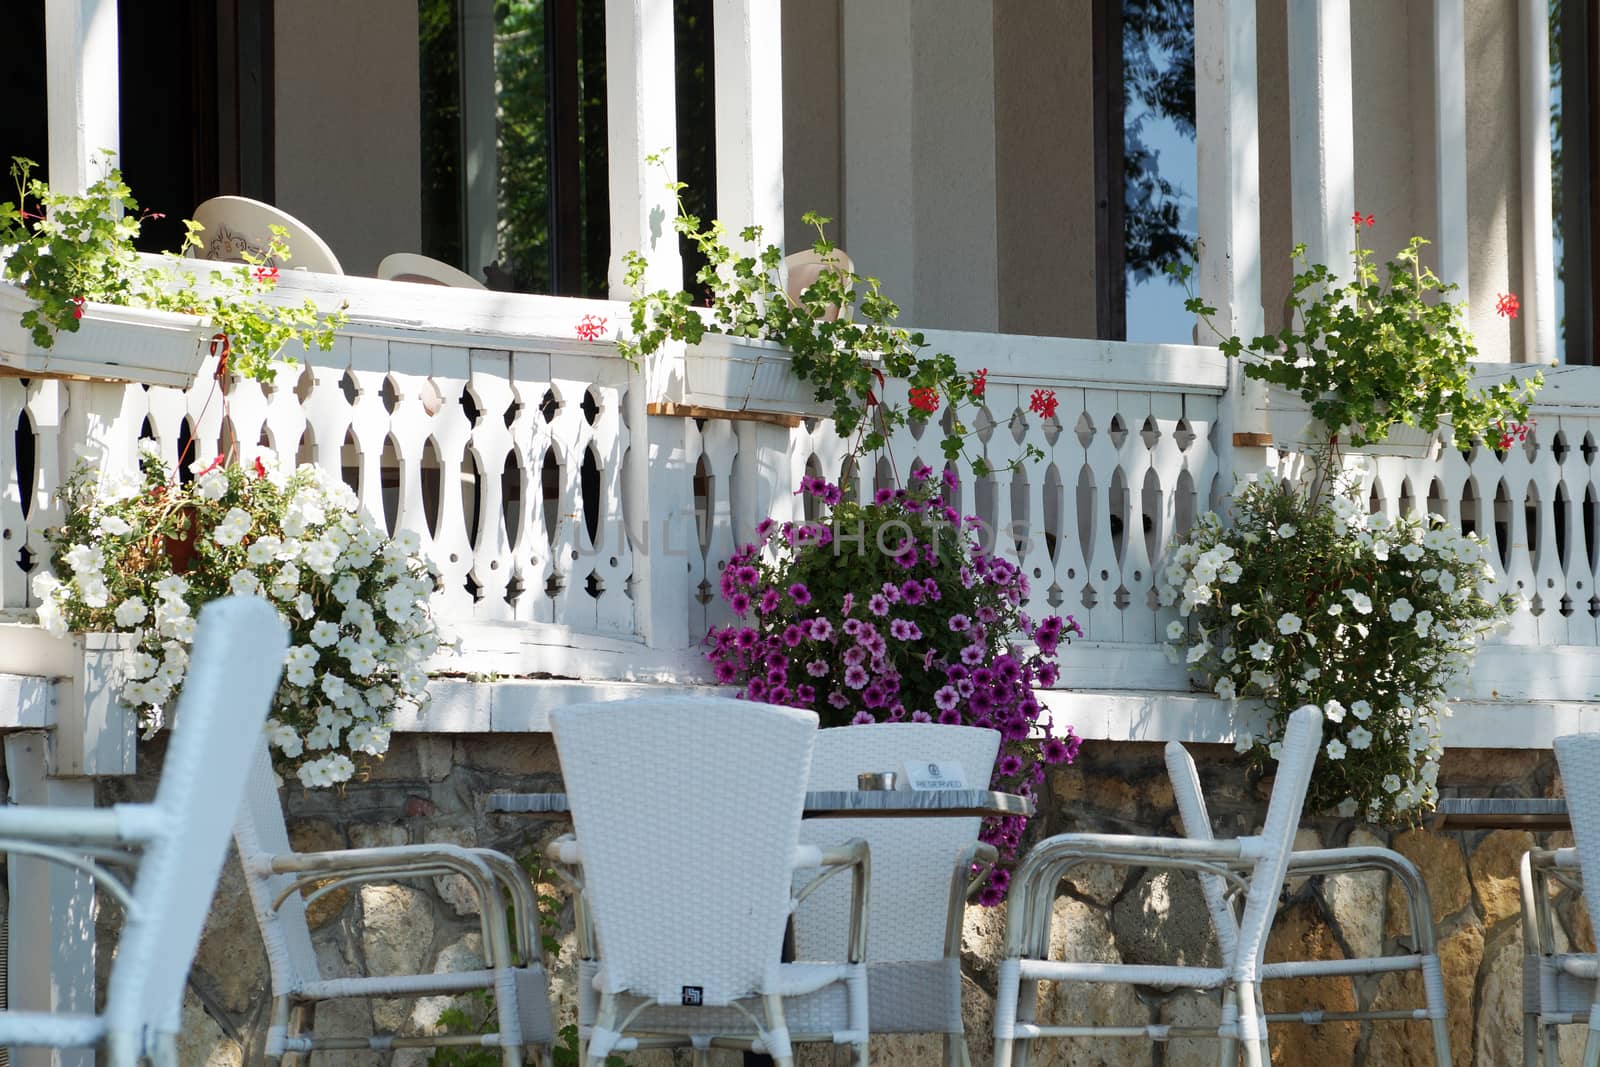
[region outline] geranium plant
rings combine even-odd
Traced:
[[[1414,822],[1436,802],[1441,718],[1450,714],[1445,700],[1464,672],[1479,638],[1510,614],[1515,598],[1497,594],[1484,542],[1448,529],[1434,515],[1425,520],[1368,515],[1354,497],[1336,489],[1320,499],[1302,485],[1252,483],[1235,496],[1229,525],[1208,513],[1174,546],[1157,582],[1162,604],[1176,605],[1180,618],[1168,625],[1169,652],[1201,677],[1215,694],[1234,703],[1238,748],[1261,760],[1274,759],[1288,715],[1301,704],[1316,703],[1325,710],[1324,742],[1307,799],[1308,808],[1384,822]],[[1263,715],[1237,703],[1250,697],[1260,701]]]
[[[948,353],[928,353],[925,335],[895,325],[901,309],[882,290],[879,279],[845,269],[836,245],[825,236],[829,218],[808,211],[802,218],[818,235],[811,248],[829,265],[792,303],[782,279],[784,252],[774,244],[761,245],[762,227],[748,226],[737,232],[740,242],[761,249],[754,255],[737,253],[728,243],[728,228],[718,219],[707,225],[687,210],[682,199],[683,183],[669,183],[678,205],[673,227],[696,246],[707,262],[695,279],[705,293],[706,309],[687,291],[641,289],[647,261],[637,250],[624,254],[625,280],[636,294],[631,303],[631,335],[618,340],[619,352],[635,362],[660,350],[669,340],[697,344],[707,331],[778,343],[793,353],[792,368],[798,378],[812,385],[817,401],[831,405],[835,431],[852,443],[852,452],[881,450],[890,432],[910,419],[927,421],[943,417],[942,452],[948,461],[962,456],[969,432],[959,413],[984,395],[984,376],[961,373]],[[886,379],[905,379],[909,387],[909,411],[884,400]],[[990,469],[981,456],[966,460],[980,476]],[[1038,450],[1030,446],[1023,458],[1037,457]]]
[[[349,780],[356,768],[353,758],[381,756],[388,748],[391,716],[396,706],[421,702],[427,679],[422,665],[437,644],[427,602],[436,581],[410,530],[391,538],[361,511],[350,488],[313,464],[290,471],[266,454],[247,466],[216,461],[189,482],[173,481],[152,443],[141,452],[141,477],[79,470],[65,487],[66,520],[51,533],[54,573],[41,573],[32,581],[41,625],[58,636],[72,630],[128,633],[135,644],[118,691],[123,704],[137,710],[148,735],[160,726],[184,681],[199,606],[227,594],[257,594],[277,606],[290,627],[291,645],[267,733],[279,766],[312,788]]]
[[[838,486],[808,476],[800,489],[822,505],[818,521],[760,525],[760,541],[740,547],[724,569],[719,590],[737,618],[732,625],[711,630],[707,655],[718,682],[738,686],[741,697],[816,710],[825,725],[903,721],[933,721],[995,728],[1004,737],[992,787],[1033,796],[1049,764],[1072,761],[1080,744],[1070,727],[1056,730],[1034,692],[1057,682],[1056,649],[1080,631],[1074,620],[1053,615],[1035,621],[1022,611],[1029,585],[1019,567],[986,550],[978,539],[979,519],[960,516],[945,498],[955,479],[918,464],[904,489],[880,489],[867,504],[848,501]],[[1025,820],[1009,816],[987,820],[982,834],[1007,860],[1014,858]],[[1001,870],[992,873],[979,898],[991,904],[1003,898],[1008,876]],[[1032,648],[1012,643],[1019,632],[1031,639]]]
[[[18,199],[0,204],[0,278],[17,285],[35,304],[20,317],[39,347],[52,348],[58,332],[77,332],[88,302],[144,307],[206,317],[228,354],[230,369],[267,382],[273,378],[285,344],[295,340],[307,348],[330,349],[334,332],[348,320],[343,309],[324,315],[310,299],[295,305],[265,302],[264,296],[278,284],[278,265],[292,258],[284,229],[273,226],[269,246],[260,255],[244,252],[245,264],[225,266],[209,277],[210,288],[205,292],[175,256],[162,264],[140,256],[133,244],[150,213],[142,211],[118,169],[110,167],[81,194],[61,194],[33,175],[33,162],[17,157],[11,167]],[[199,245],[199,224],[187,219],[184,251]]]
[[[1420,260],[1426,240],[1415,236],[1380,270],[1360,240],[1362,228],[1375,225],[1375,217],[1357,212],[1352,219],[1356,234],[1352,276],[1343,282],[1330,266],[1307,263],[1305,244],[1296,244],[1292,255],[1300,268],[1293,277],[1284,329],[1246,342],[1237,336],[1225,336],[1210,323],[1217,310],[1191,293],[1185,307],[1212,327],[1225,354],[1244,358],[1246,376],[1280,386],[1299,395],[1322,426],[1329,446],[1360,446],[1385,440],[1392,424],[1406,424],[1432,433],[1448,418],[1456,446],[1466,449],[1477,436],[1497,442],[1527,419],[1529,404],[1544,380],[1539,372],[1519,383],[1508,381],[1486,388],[1474,388],[1469,363],[1478,354],[1459,305],[1448,298],[1458,287],[1442,281]],[[1519,308],[1515,297],[1502,293],[1496,308],[1501,315],[1514,316]],[[1192,269],[1185,265],[1169,268],[1188,284]]]

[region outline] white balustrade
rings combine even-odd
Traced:
[[[60,519],[59,485],[76,461],[87,410],[97,411],[110,463],[132,464],[137,437],[152,436],[172,464],[202,465],[234,446],[247,461],[259,447],[339,473],[389,529],[413,529],[442,572],[435,613],[463,636],[458,669],[665,678],[699,675],[697,638],[728,617],[717,591],[721,567],[763,517],[798,518],[807,513],[794,491],[807,472],[838,480],[848,447],[824,420],[806,420],[797,428],[709,417],[681,423],[687,447],[658,462],[687,465],[689,479],[648,465],[654,452],[626,415],[630,373],[611,345],[544,336],[382,331],[358,326],[268,387],[236,381],[226,401],[208,373],[191,390],[0,378],[0,608],[15,616],[31,606],[27,576],[49,562],[44,529]],[[937,332],[928,339],[969,371],[988,368],[988,386],[968,444],[996,473],[960,481],[957,506],[982,518],[985,542],[1024,567],[1032,588],[1029,611],[1071,613],[1087,632],[1068,657],[1067,684],[1124,689],[1136,666],[1140,688],[1182,687],[1183,672],[1163,665],[1157,646],[1168,616],[1155,604],[1153,576],[1173,537],[1226,496],[1227,444],[1217,441],[1229,368],[1215,349]],[[1509,647],[1600,646],[1600,371],[1573,367],[1553,372],[1527,440],[1501,453],[1484,444],[1426,459],[1368,458],[1360,466],[1369,507],[1393,513],[1430,511],[1489,539],[1498,582],[1526,599],[1497,643]],[[863,496],[903,481],[916,461],[943,467],[938,424],[898,430],[886,458],[857,473],[850,490]],[[651,639],[635,600],[638,583],[687,583],[687,615],[675,632]],[[694,516],[696,521],[630,536],[624,520],[645,502],[629,499],[622,473],[635,460],[647,463],[643,485],[662,496],[652,514]],[[1029,409],[1037,389],[1053,390],[1058,408],[1049,420]],[[1008,468],[1032,447],[1044,458]]]

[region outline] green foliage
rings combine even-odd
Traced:
[[[206,317],[217,333],[226,336],[232,370],[268,382],[275,376],[275,361],[293,362],[281,349],[290,342],[324,350],[331,347],[334,331],[347,321],[343,309],[324,316],[309,299],[298,305],[269,304],[262,298],[276,286],[279,264],[291,258],[284,229],[275,226],[269,247],[260,254],[244,253],[245,265],[224,267],[209,279],[205,289],[175,259],[157,267],[142,258],[133,246],[145,217],[107,152],[108,170],[82,194],[57,193],[31,174],[36,164],[18,157],[10,168],[17,187],[17,201],[0,203],[0,248],[7,249],[0,276],[18,286],[36,304],[20,317],[38,346],[50,349],[59,331],[77,332],[87,302],[151,308]],[[187,220],[185,248],[199,245],[199,225]]]
[[[761,247],[762,231],[758,225],[739,230],[738,241],[761,250],[753,255],[737,253],[729,245],[728,227],[718,219],[707,225],[684,207],[682,182],[667,185],[678,199],[674,227],[706,258],[696,280],[709,295],[709,311],[695,307],[695,298],[685,290],[642,290],[647,261],[637,250],[624,253],[625,281],[636,293],[631,305],[631,337],[618,341],[621,354],[635,362],[660,350],[669,340],[697,344],[708,329],[736,337],[775,342],[793,353],[792,367],[798,378],[811,384],[817,401],[831,405],[836,432],[853,442],[852,452],[881,450],[893,429],[948,403],[942,450],[947,461],[962,457],[969,432],[958,413],[982,392],[973,379],[958,371],[953,357],[945,353],[924,354],[925,336],[894,325],[901,309],[882,292],[879,280],[838,267],[825,271],[792,304],[781,280],[783,251],[771,243]],[[882,391],[886,378],[904,378],[934,406],[911,412],[883,402]],[[828,218],[809,212],[802,217],[818,234],[811,248],[829,264],[838,263],[839,249],[826,237]],[[980,477],[991,469],[982,458],[970,460]],[[661,165],[660,155],[648,159]]]
[[[1307,811],[1328,810],[1385,822],[1416,822],[1436,801],[1440,726],[1448,693],[1463,675],[1478,640],[1512,611],[1514,598],[1496,595],[1484,543],[1433,523],[1368,514],[1353,496],[1340,491],[1324,497],[1301,485],[1253,483],[1235,495],[1230,525],[1208,513],[1172,550],[1157,583],[1163,605],[1176,605],[1184,620],[1169,624],[1169,651],[1203,677],[1218,696],[1233,702],[1239,748],[1263,763],[1274,759],[1289,714],[1303,704],[1317,704],[1325,710],[1324,742],[1307,799]],[[1265,705],[1264,719],[1256,707],[1238,705],[1241,698],[1259,698]]]
[[[1323,426],[1331,447],[1344,443],[1360,446],[1384,440],[1392,424],[1404,424],[1432,432],[1448,419],[1456,447],[1466,448],[1475,437],[1501,438],[1504,426],[1523,423],[1543,377],[1538,373],[1522,382],[1503,382],[1485,389],[1473,388],[1469,361],[1478,355],[1459,306],[1446,299],[1457,287],[1441,281],[1419,258],[1426,241],[1416,236],[1380,271],[1358,239],[1354,253],[1354,276],[1343,284],[1327,265],[1307,263],[1305,245],[1296,245],[1292,256],[1302,267],[1293,277],[1287,323],[1281,331],[1248,341],[1220,333],[1211,321],[1218,311],[1191,293],[1185,306],[1213,328],[1226,355],[1246,358],[1245,375],[1296,392]],[[1192,267],[1183,264],[1168,269],[1187,285]]]

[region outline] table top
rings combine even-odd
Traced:
[[[1502,829],[1517,829],[1533,831],[1570,831],[1570,821],[1565,798],[1445,797],[1440,800],[1436,811],[1429,819],[1429,827],[1436,830]]]
[[[1036,808],[1031,798],[999,791],[967,789],[928,791],[894,790],[871,791],[851,790],[828,790],[810,791],[806,794],[805,817],[809,818],[1017,816],[1032,816]],[[492,813],[515,813],[560,817],[570,815],[566,793],[493,793],[485,797],[485,811]]]

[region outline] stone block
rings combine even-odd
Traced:
[[[491,774],[519,777],[538,775],[559,775],[560,767],[552,737],[548,734],[531,734],[493,734],[492,743],[464,745],[463,764],[475,770]]]
[[[370,1037],[374,1032],[374,1012],[365,999],[338,999],[317,1003],[313,1023],[313,1035],[319,1038],[338,1037]],[[381,1067],[385,1058],[378,1053],[367,1050],[329,1050],[316,1053],[316,1067]]]
[[[253,998],[265,992],[269,973],[265,948],[236,852],[230,848],[195,959],[194,969],[207,995],[217,1007],[231,1014],[247,1012]]]
[[[1306,851],[1319,849],[1323,847],[1323,837],[1313,828],[1303,826],[1296,830],[1292,845],[1292,849],[1296,851]],[[1291,894],[1297,894],[1305,885],[1309,879],[1303,876],[1286,878],[1286,891]]]
[[[238,1042],[227,1035],[205,1009],[192,990],[185,989],[179,1032],[176,1037],[178,1063],[188,1067],[243,1067],[245,1060],[244,1050]]]
[[[409,842],[409,836],[405,826],[389,823],[357,823],[349,828],[351,846],[355,848],[375,848],[404,846]]]
[[[1208,911],[1197,879],[1189,873],[1151,869],[1111,907],[1111,923],[1123,960],[1135,964],[1176,964],[1194,966],[1217,966],[1222,962]]]
[[[1343,942],[1355,957],[1377,956],[1382,950],[1388,876],[1381,871],[1360,871],[1326,876],[1322,882],[1321,893],[1327,914],[1331,917]],[[1352,831],[1348,843],[1351,847],[1382,846],[1382,841],[1370,832],[1359,828]]]
[[[1041,1023],[1057,1025],[1145,1025],[1151,1020],[1149,1011],[1130,986],[1071,982],[1067,983],[1040,983],[1036,1016]],[[1064,895],[1053,902],[1050,946],[1051,958],[1108,963],[1121,962],[1111,927],[1102,911]],[[1030,1062],[1045,1067],[1145,1067],[1154,1061],[1150,1043],[1100,1039],[1049,1039],[1037,1043]]]
[[[1471,904],[1471,892],[1466,863],[1457,834],[1410,830],[1396,835],[1390,845],[1417,866],[1430,893],[1435,925]],[[1409,932],[1409,918],[1399,887],[1390,886],[1387,918],[1385,928],[1386,936],[1400,936]]]
[[[1001,904],[993,907],[967,906],[964,916],[962,939],[962,956],[964,968],[992,986],[996,980],[998,964],[1003,955],[1006,912],[1006,904]]]
[[[1522,1055],[1522,932],[1519,922],[1504,926],[1503,936],[1494,936],[1488,947],[1480,969],[1478,1003],[1474,1048],[1476,1065],[1520,1063]]]
[[[1549,750],[1487,749],[1447,748],[1440,760],[1440,784],[1451,786],[1491,786],[1500,787],[1530,777],[1550,758]]]
[[[477,996],[430,996],[418,998],[414,1003],[410,1023],[413,1032],[423,1034],[438,1033],[440,1014],[452,1007],[459,1007],[471,1016],[476,1014],[482,1002]],[[473,932],[446,946],[439,952],[432,973],[448,973],[479,970],[485,966],[481,934]]]
[[[1371,1064],[1387,1067],[1436,1067],[1430,1025],[1421,1021],[1385,1021],[1372,1023],[1367,1059]],[[1418,972],[1410,971],[1383,975],[1370,1007],[1375,1010],[1410,1010],[1423,1007],[1425,1003],[1422,978]],[[1452,1059],[1455,1064],[1464,1064],[1453,1052]]]
[[[973,1065],[992,1062],[994,1042],[993,1023],[995,1003],[990,991],[994,988],[990,982],[981,984],[964,975],[962,981],[962,1013],[969,1058]]]
[[[1347,1022],[1310,1027],[1280,1026],[1269,1029],[1272,1063],[1281,1067],[1325,1067],[1352,1063],[1360,1033],[1359,1024]],[[1304,900],[1280,911],[1268,938],[1265,957],[1267,961],[1344,959],[1344,954],[1325,915],[1314,900]],[[1319,1010],[1342,1012],[1355,1010],[1356,1003],[1352,981],[1346,977],[1327,977],[1275,981],[1263,984],[1263,1002],[1268,1013]]]
[[[435,923],[431,903],[421,891],[406,886],[366,885],[360,891],[362,917],[361,944],[368,974],[376,975],[421,973],[432,949]],[[385,1000],[373,1002],[372,1015],[375,1026],[386,1031],[398,1031],[409,1022],[409,1001]]]
[[[1592,919],[1582,895],[1570,892],[1557,904],[1556,909],[1574,950],[1581,952],[1596,952],[1596,942]]]
[[[457,917],[477,915],[480,910],[478,898],[469,880],[463,875],[452,874],[433,878],[434,886],[439,895],[451,908]],[[476,831],[469,822],[462,820],[444,824],[430,824],[424,830],[424,841],[433,844],[449,844],[467,848],[477,847]]]
[[[1219,1024],[1221,1008],[1219,995],[1194,990],[1182,990],[1168,997],[1160,1006],[1159,1022],[1176,1027],[1213,1027]],[[1163,1063],[1164,1067],[1215,1067],[1218,1061],[1218,1041],[1199,1038],[1176,1038],[1166,1043]]]
[[[1098,864],[1088,864],[1074,869],[1065,880],[1072,891],[1101,907],[1108,907],[1122,893],[1128,877],[1128,868],[1120,865]]]
[[[1472,881],[1485,925],[1492,929],[1503,920],[1521,917],[1520,863],[1523,854],[1536,846],[1534,836],[1526,831],[1498,830],[1486,835],[1469,856],[1469,865]]]

